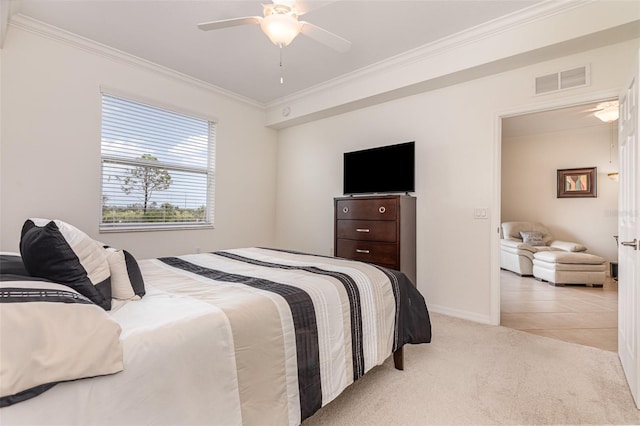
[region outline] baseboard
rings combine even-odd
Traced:
[[[490,315],[483,315],[473,312],[465,311],[439,305],[428,304],[427,306],[429,311],[432,312],[454,317],[462,319],[468,320],[479,323],[493,325],[491,321]]]

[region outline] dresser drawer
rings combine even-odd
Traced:
[[[397,216],[397,203],[395,199],[341,199],[336,202],[336,219],[367,220],[396,220]]]
[[[393,221],[340,220],[336,221],[336,238],[344,239],[373,241],[396,242],[397,236],[397,223]]]
[[[393,269],[398,269],[397,244],[393,243],[389,243],[365,241],[359,241],[344,239],[337,239],[336,244],[336,253],[337,257],[345,258],[387,266]]]

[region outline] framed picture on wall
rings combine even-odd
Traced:
[[[564,198],[597,197],[597,167],[588,167],[590,168],[557,169],[557,198]]]

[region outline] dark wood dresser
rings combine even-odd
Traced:
[[[401,271],[416,285],[416,198],[405,195],[381,195],[377,196],[340,197],[334,199],[335,221],[335,247],[334,252],[335,256],[362,261]]]

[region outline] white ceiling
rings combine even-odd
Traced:
[[[563,131],[572,129],[585,128],[606,125],[593,114],[604,101],[610,101],[611,99],[596,102],[569,107],[549,110],[515,116],[507,118],[502,121],[502,134],[503,138],[514,138]],[[617,127],[617,121],[612,124]]]
[[[303,35],[298,36],[283,52],[284,84],[280,84],[279,49],[269,41],[256,24],[204,32],[195,27],[198,23],[244,16],[261,15],[263,2],[248,0],[17,0],[16,11],[21,14],[191,76],[265,105],[276,100],[415,49],[445,37],[486,23],[536,4],[542,0],[412,0],[306,1],[298,6],[309,11],[301,18],[352,41],[352,49],[343,55]]]

